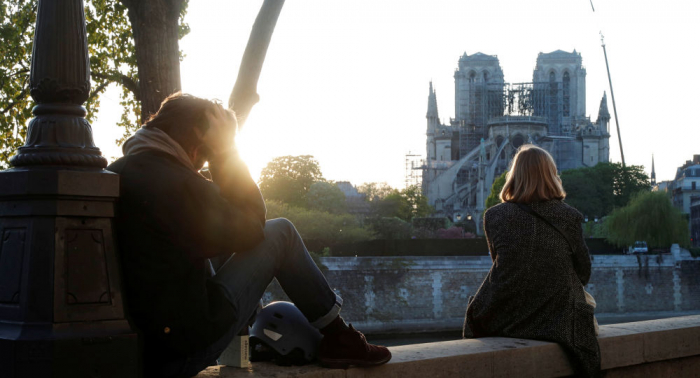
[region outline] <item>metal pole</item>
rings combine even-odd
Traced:
[[[601,33],[601,39],[602,47],[604,51],[607,73],[609,81],[610,88],[615,118],[619,143],[622,162],[623,168],[626,166],[621,138],[618,118],[614,94],[608,62],[606,49],[603,36]]]

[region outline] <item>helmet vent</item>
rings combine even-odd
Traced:
[[[283,315],[279,314],[281,313],[276,312],[272,315],[275,317],[281,319],[283,318]]]

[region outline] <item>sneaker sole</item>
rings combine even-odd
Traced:
[[[364,360],[340,359],[319,359],[322,366],[327,368],[334,369],[346,369],[351,366],[364,367],[368,367],[381,365],[386,363],[391,360],[392,355],[388,355],[385,359],[374,362],[364,361]]]

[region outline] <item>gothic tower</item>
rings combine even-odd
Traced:
[[[459,126],[459,156],[464,156],[478,146],[481,138],[487,138],[487,122],[490,117],[503,115],[503,107],[502,96],[504,84],[504,76],[497,56],[478,52],[471,55],[463,54],[458,61],[458,68],[454,73],[455,85],[455,106],[456,126]]]
[[[426,114],[427,122],[427,152],[426,156],[428,161],[436,159],[435,143],[434,139],[436,131],[439,125],[439,121],[436,97],[436,94],[433,88],[432,80],[429,85],[428,109]]]
[[[533,73],[533,82],[536,91],[542,94],[545,100],[545,105],[543,109],[539,109],[536,115],[548,117],[549,135],[570,135],[575,132],[577,121],[586,117],[585,97],[586,89],[585,85],[586,71],[583,67],[581,54],[574,51],[570,53],[560,50],[549,53],[540,53],[537,58],[536,67]]]

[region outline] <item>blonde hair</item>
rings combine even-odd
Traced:
[[[553,158],[545,149],[529,144],[522,145],[514,157],[509,171],[506,177],[506,181],[500,194],[500,199],[504,202],[529,203],[544,201],[554,199],[564,200],[566,194],[562,186],[561,180],[557,173],[556,165]]]

